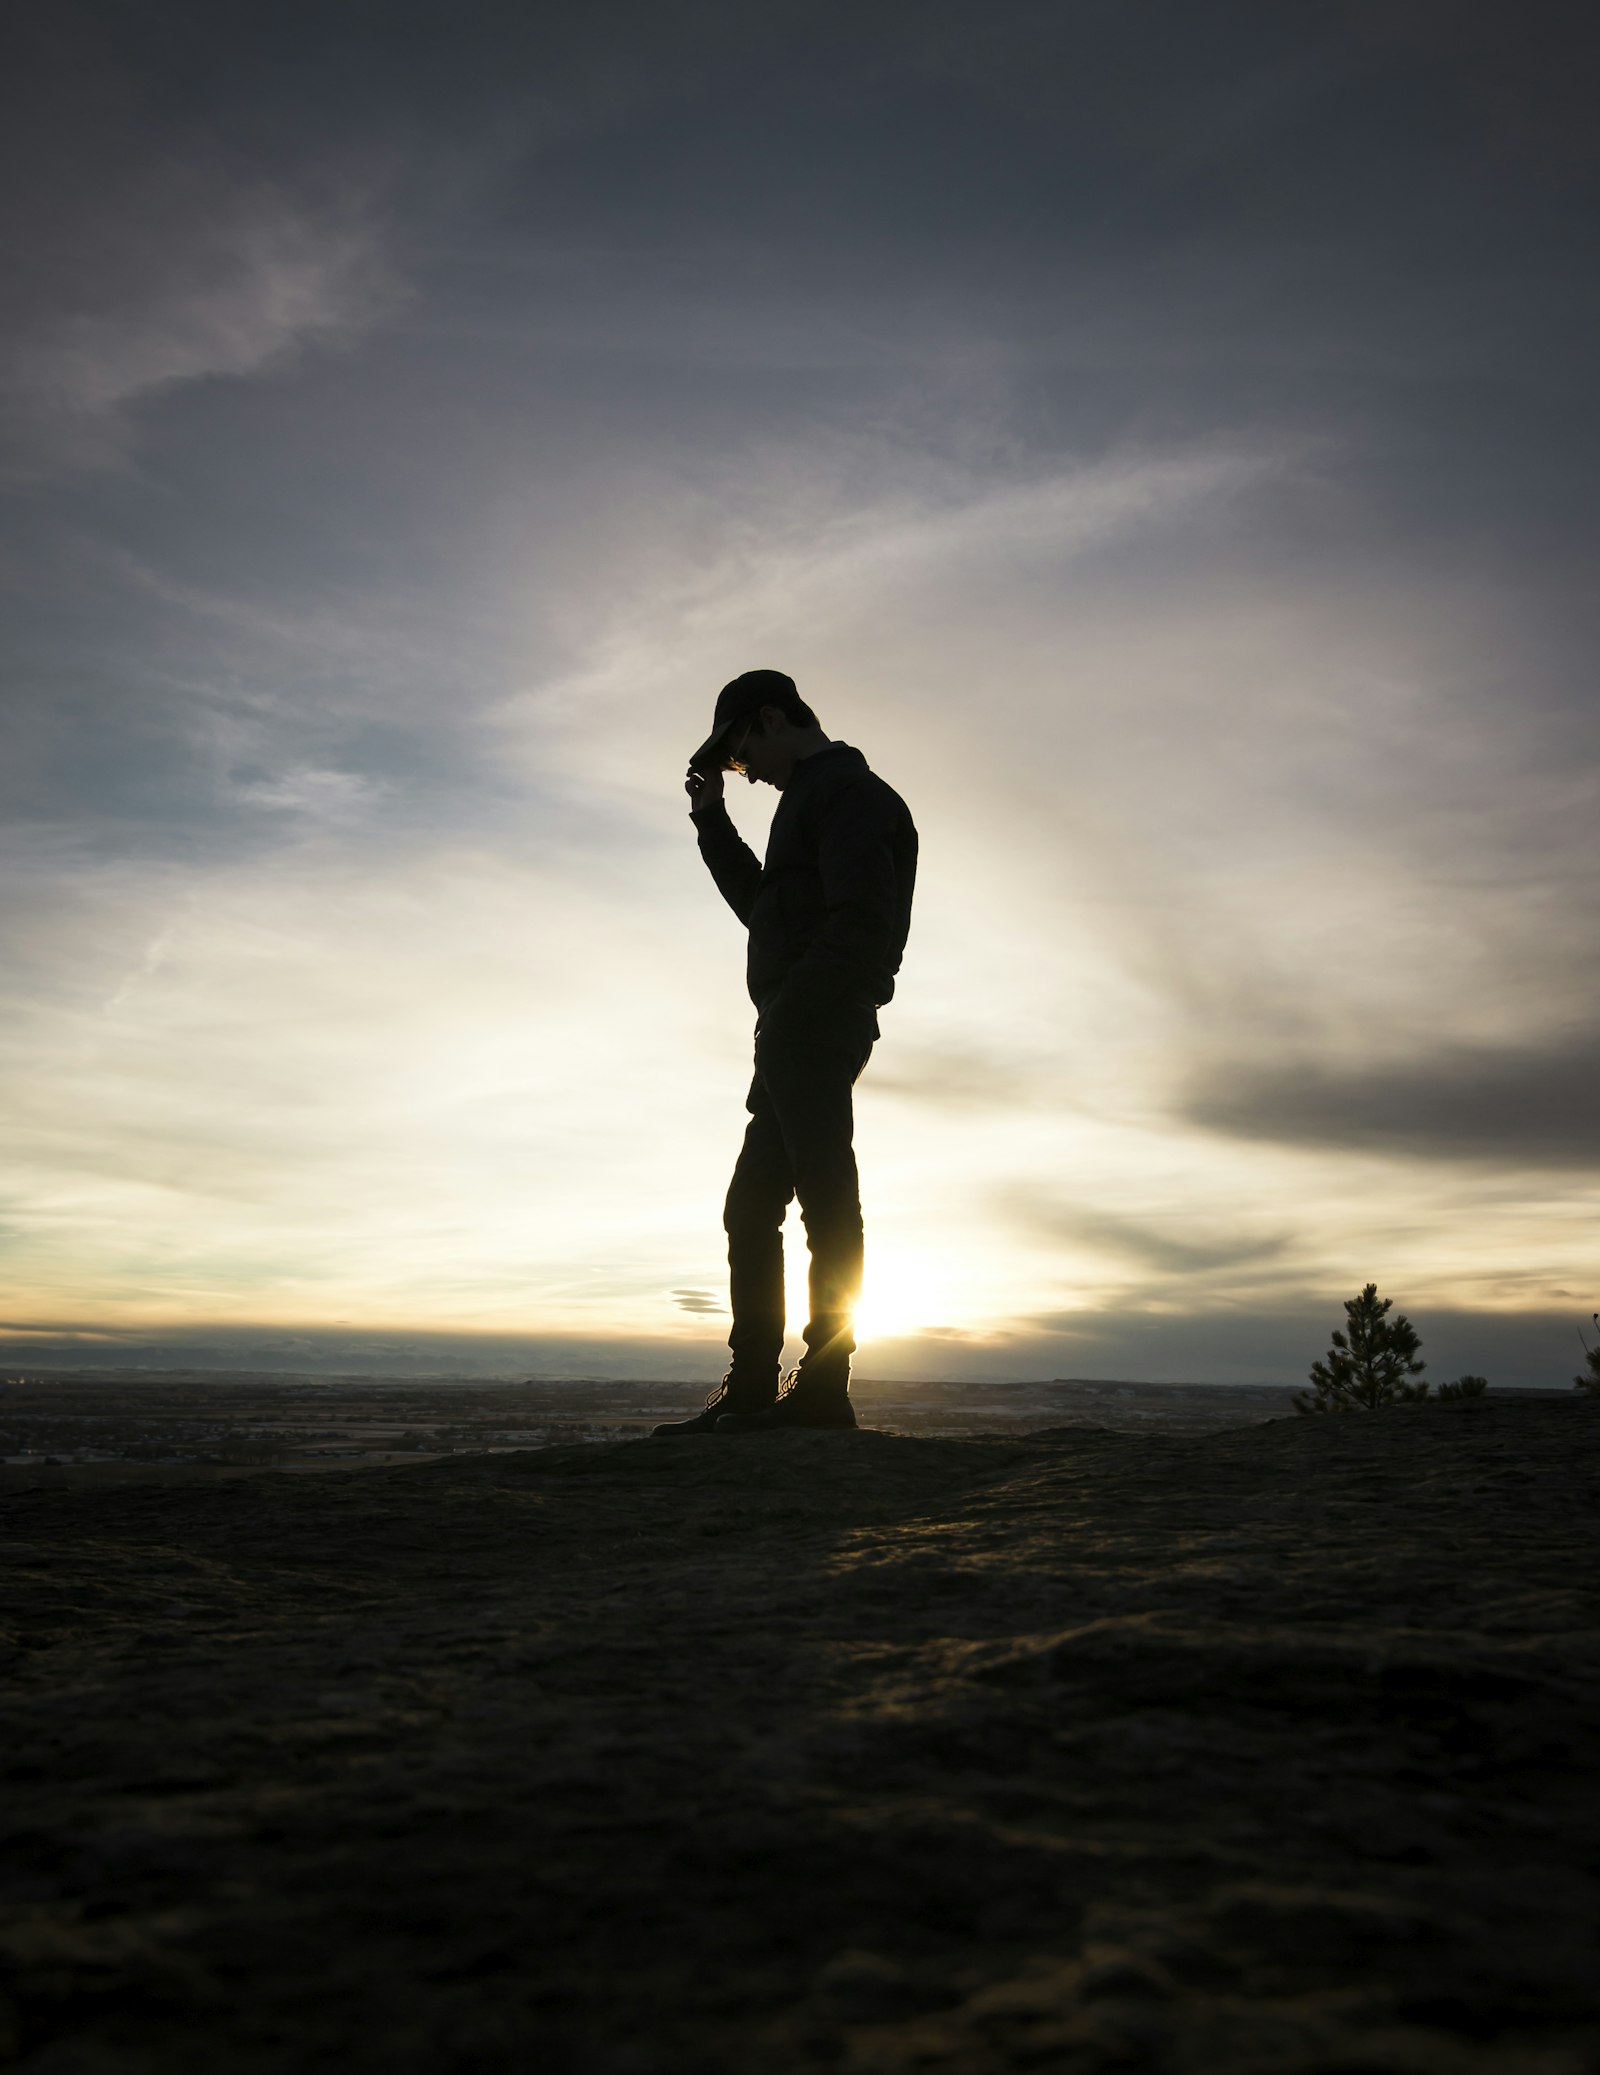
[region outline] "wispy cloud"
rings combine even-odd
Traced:
[[[584,735],[603,727],[613,707],[707,683],[725,656],[802,640],[807,627],[853,634],[864,611],[905,608],[907,594],[938,588],[954,570],[971,586],[993,571],[1014,582],[1032,570],[1060,572],[1064,564],[1153,530],[1179,528],[1280,476],[1295,457],[1262,442],[1121,453],[1094,463],[1068,462],[1047,473],[1006,481],[869,434],[802,450],[781,445],[741,460],[714,488],[721,519],[689,556],[662,552],[645,588],[584,632],[585,667],[566,680],[541,686],[529,705],[547,729],[567,719]],[[577,601],[592,613],[598,599]]]
[[[1257,1269],[1270,1263],[1276,1270],[1294,1241],[1289,1232],[1222,1226],[1214,1217],[1203,1222],[1190,1218],[1141,1219],[1064,1201],[1034,1186],[1010,1188],[996,1193],[995,1208],[1008,1225],[1072,1250],[1120,1264],[1141,1277],[1150,1271],[1166,1278],[1217,1277],[1220,1272]]]
[[[1001,1047],[986,1048],[973,1043],[912,1041],[894,1046],[874,1068],[872,1084],[875,1094],[892,1096],[941,1112],[960,1109],[1013,1111],[1029,1105],[1059,1107],[1072,1101],[1072,1090],[1058,1062],[1045,1057],[1022,1057]]]
[[[366,200],[355,194],[330,202],[298,199],[281,189],[237,180],[218,168],[192,168],[114,181],[59,218],[44,217],[33,235],[58,247],[66,264],[47,271],[33,296],[15,305],[0,354],[0,456],[13,478],[103,464],[126,453],[138,407],[187,383],[273,373],[309,346],[346,345],[398,301],[399,285]]]

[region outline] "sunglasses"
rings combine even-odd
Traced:
[[[723,769],[742,773],[745,768],[742,753],[746,743],[759,720],[759,716],[752,716],[740,729],[724,756]]]

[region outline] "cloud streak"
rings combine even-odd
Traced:
[[[185,384],[273,374],[309,346],[346,346],[396,303],[398,290],[372,226],[356,202],[316,209],[267,190],[239,189],[196,174],[97,198],[91,221],[116,263],[77,275],[66,292],[41,297],[14,322],[0,356],[0,438],[9,471],[19,477],[118,461],[129,449],[137,409]],[[74,239],[80,228],[66,224],[51,234]]]
[[[1582,1030],[1562,1044],[1503,1048],[1438,1046],[1419,1059],[1341,1068],[1310,1061],[1215,1072],[1187,1095],[1184,1114],[1206,1128],[1247,1138],[1336,1151],[1352,1148],[1436,1161],[1593,1171],[1600,1158],[1600,1125],[1593,1092],[1600,1083],[1600,1034]]]
[[[1108,1259],[1139,1276],[1152,1273],[1166,1279],[1217,1278],[1231,1271],[1250,1271],[1279,1262],[1294,1242],[1290,1233],[1219,1229],[1211,1222],[1201,1234],[1123,1215],[1071,1205],[1029,1189],[1015,1189],[1000,1193],[995,1209],[1014,1227],[1074,1251]]]

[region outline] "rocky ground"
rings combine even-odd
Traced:
[[[1126,2070],[1573,2075],[1600,2067],[1600,1679],[1595,1580],[1600,1407],[1489,1399],[1195,1434],[1070,1428],[982,1439],[865,1433],[579,1445],[351,1470],[32,1485],[12,1477],[0,1493],[4,1954],[0,2057],[41,2075],[329,2069],[402,2075],[679,2075],[679,2071]]]

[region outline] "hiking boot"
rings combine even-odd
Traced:
[[[718,1433],[756,1433],[799,1428],[824,1429],[854,1429],[858,1425],[848,1391],[848,1365],[830,1364],[807,1371],[804,1362],[790,1374],[776,1403],[765,1409],[749,1413],[733,1411],[723,1413],[716,1422]]]
[[[721,1416],[737,1411],[755,1416],[772,1407],[777,1395],[777,1371],[775,1366],[769,1378],[753,1379],[749,1374],[737,1375],[735,1366],[731,1366],[708,1396],[702,1411],[683,1420],[660,1423],[652,1429],[651,1438],[707,1433],[714,1431]]]

